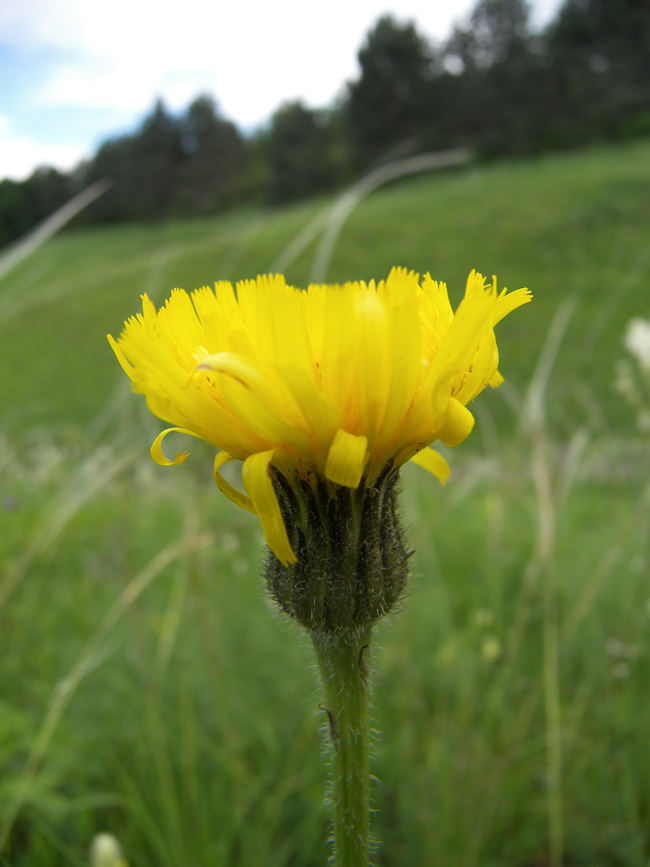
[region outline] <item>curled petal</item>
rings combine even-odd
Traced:
[[[411,458],[412,462],[432,473],[440,482],[444,487],[450,475],[450,469],[445,459],[436,451],[428,447],[419,452]]]
[[[269,472],[270,465],[276,450],[272,449],[256,453],[248,457],[244,463],[243,470],[243,481],[255,511],[259,517],[267,544],[280,562],[285,566],[295,563],[297,559],[291,547],[278,501]]]
[[[256,511],[251,500],[243,494],[237,490],[224,479],[220,472],[220,468],[225,464],[236,459],[226,451],[221,451],[215,456],[214,467],[214,478],[217,485],[221,492],[227,496],[231,501],[241,508],[256,514]]]
[[[368,441],[365,436],[356,436],[343,430],[339,429],[329,450],[326,463],[325,474],[328,479],[336,484],[352,488],[358,488],[368,456],[367,449]]]
[[[450,398],[449,404],[446,412],[444,416],[444,420],[437,432],[437,438],[441,440],[446,446],[451,447],[458,445],[466,439],[472,431],[475,421],[474,417],[468,409],[455,398]]]
[[[177,432],[200,438],[197,434],[185,428],[179,427],[172,427],[161,432],[154,441],[150,449],[151,456],[155,463],[161,466],[173,466],[183,463],[189,456],[189,452],[177,452],[174,461],[170,460],[163,454],[162,447],[162,440],[170,433]]]

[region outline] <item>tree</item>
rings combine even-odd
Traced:
[[[158,219],[169,215],[173,210],[175,202],[176,178],[181,158],[180,133],[179,124],[169,113],[161,100],[158,99],[151,114],[145,118],[139,130],[133,138],[128,153],[127,178],[135,216]]]
[[[459,72],[455,86],[456,96],[450,119],[450,127],[461,132],[461,139],[489,154],[508,152],[524,152],[534,148],[537,135],[537,117],[544,112],[545,94],[539,45],[530,32],[529,7],[526,0],[479,0],[466,26],[456,27],[445,49],[446,64]]]
[[[646,76],[650,70],[650,7],[646,0],[566,0],[550,28],[550,47],[556,60],[566,61],[571,55],[577,63],[587,63],[597,71],[604,71],[605,67],[617,67],[633,77]]]
[[[134,219],[160,219],[172,213],[175,207],[177,176],[181,157],[180,132],[177,121],[168,112],[160,99],[134,134],[111,139],[105,142],[87,166],[84,180],[86,184],[107,176],[114,182],[113,188],[92,206],[85,219],[113,220]]]
[[[398,146],[411,151],[417,149],[422,137],[422,129],[427,117],[427,84],[431,77],[433,56],[430,46],[417,32],[413,23],[399,24],[390,16],[381,17],[369,33],[358,55],[362,76],[356,81],[348,84],[347,101],[343,109],[345,122],[351,142],[354,160],[358,168],[363,168]]]
[[[529,7],[526,0],[479,0],[471,15],[468,28],[456,28],[448,47],[448,51],[455,54],[461,60],[464,70],[482,72],[498,66],[517,64],[527,60],[529,53]]]
[[[18,182],[8,179],[3,179],[0,183],[0,248],[11,242],[29,230],[35,223],[25,183]]]
[[[30,230],[65,204],[79,191],[73,175],[66,175],[50,167],[40,167],[24,182],[16,182],[6,179],[0,182],[0,247],[16,239]]]
[[[181,164],[178,179],[177,201],[182,210],[202,214],[213,213],[239,199],[242,193],[243,175],[249,160],[248,148],[234,124],[220,117],[214,99],[204,94],[193,101],[180,123]]]
[[[88,163],[83,174],[83,184],[88,185],[103,178],[108,178],[113,181],[113,187],[79,216],[75,220],[83,222],[99,222],[132,219],[136,216],[136,206],[130,184],[130,178],[133,172],[132,163],[133,136],[123,136],[105,141],[92,159]]]
[[[339,170],[334,155],[329,116],[324,112],[311,111],[298,101],[285,104],[274,113],[270,127],[265,137],[265,148],[268,171],[267,187],[269,200],[273,202],[289,201],[332,187],[339,180]]]
[[[647,0],[567,0],[547,32],[549,54],[558,92],[562,92],[566,118],[573,120],[579,119],[580,126],[592,135],[616,136],[627,130],[649,131],[650,127],[650,9]]]

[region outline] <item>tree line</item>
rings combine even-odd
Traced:
[[[554,19],[541,33],[532,30],[527,0],[479,0],[467,22],[456,26],[447,42],[433,46],[413,25],[382,16],[368,33],[358,55],[361,72],[335,106],[315,111],[296,101],[280,106],[265,127],[246,137],[222,114],[212,96],[198,96],[181,115],[172,115],[160,100],[134,133],[105,141],[93,157],[68,174],[42,167],[24,182],[0,181],[0,246],[14,240],[93,181],[107,177],[114,181],[113,188],[76,219],[91,222],[156,219],[217,213],[241,203],[282,203],[336,188],[381,162],[427,150],[469,146],[483,158],[526,154],[596,142],[650,134],[650,5],[647,0],[565,0]]]

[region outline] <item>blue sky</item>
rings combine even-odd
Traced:
[[[318,5],[299,0],[177,0],[173,3],[161,0],[0,0],[0,178],[23,179],[42,163],[68,170],[110,136],[133,129],[159,96],[173,110],[182,110],[199,93],[212,93],[224,114],[245,131],[265,122],[283,101],[300,98],[313,108],[329,105],[342,90],[345,82],[359,74],[355,56],[367,32],[380,15],[389,12],[400,20],[414,20],[420,33],[438,42],[446,38],[455,22],[462,21],[475,5],[475,0],[334,0]],[[537,24],[549,19],[561,0],[533,0],[533,19]]]

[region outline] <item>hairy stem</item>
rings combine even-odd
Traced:
[[[371,627],[335,633],[312,633],[325,695],[331,753],[331,799],[333,814],[334,867],[368,867],[371,847],[369,813],[370,803],[369,740],[369,703],[370,683],[369,672]]]

